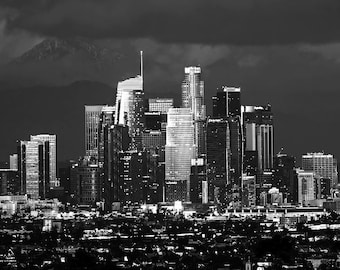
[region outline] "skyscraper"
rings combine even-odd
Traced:
[[[118,170],[119,166],[119,152],[127,150],[129,144],[127,126],[117,125],[113,125],[114,117],[114,107],[106,107],[101,114],[99,128],[99,155],[98,159],[101,172],[100,183],[99,181],[100,189],[99,196],[104,205],[103,209],[108,211],[112,210],[112,203],[119,201],[119,174]]]
[[[33,141],[20,141],[18,144],[18,169],[20,180],[20,194],[28,194],[31,198],[36,199],[40,198],[42,199],[46,198],[50,188],[50,157],[49,142]]]
[[[213,118],[222,118],[240,116],[241,114],[241,103],[240,99],[241,89],[238,87],[230,87],[224,86],[219,90],[217,91],[216,96],[212,96],[213,104]]]
[[[230,175],[230,137],[228,121],[224,119],[209,119],[207,125],[207,174],[209,189],[209,200],[221,205],[226,204],[227,198],[227,186],[230,182],[229,173]]]
[[[331,179],[332,185],[337,184],[338,180],[337,179],[338,175],[337,174],[337,163],[335,158],[330,154],[325,154],[320,152],[316,152],[314,153],[308,153],[302,156],[302,169],[305,170],[312,171],[317,175],[323,178],[326,178]]]
[[[147,168],[146,153],[135,150],[130,150],[119,153],[119,201],[127,205],[137,202],[138,203],[145,203],[146,201],[148,184],[147,186]]]
[[[273,168],[273,115],[271,111],[271,106],[269,105],[267,106],[243,106],[243,117],[245,133],[245,151],[257,151],[258,159],[258,171],[260,172],[265,170],[269,170]]]
[[[129,127],[129,134],[131,138],[131,149],[140,149],[142,146],[142,132],[144,128],[144,114],[145,106],[144,101],[143,78],[142,53],[141,56],[141,75],[119,82],[118,83],[117,90],[116,103],[115,124],[118,124]]]
[[[98,163],[94,160],[89,157],[85,157],[82,159],[80,159],[78,163],[72,164],[71,171],[71,191],[74,196],[77,203],[81,204],[90,205],[94,206],[100,199],[100,169]]]
[[[57,160],[56,139],[56,135],[44,134],[40,134],[38,135],[31,135],[30,138],[31,141],[35,141],[44,143],[48,142],[49,146],[49,163],[50,161],[49,168],[49,172],[50,178],[49,182],[50,184],[50,188],[58,187],[61,184],[58,182],[56,168]]]
[[[243,144],[243,131],[241,115],[241,108],[240,101],[241,89],[237,87],[228,87],[224,86],[216,92],[216,96],[213,97],[213,119],[221,119],[227,122],[228,128],[228,145],[229,150],[226,154],[229,160],[228,167],[229,165],[226,181],[228,185],[227,193],[228,201],[234,201],[235,203],[240,201],[239,197],[242,186],[242,166]],[[225,203],[226,197],[223,203]]]
[[[104,105],[85,105],[85,155],[89,157],[93,157],[98,160],[98,128],[100,117],[101,112]]]
[[[192,119],[192,112],[190,108],[171,108],[168,112],[168,120],[166,130],[165,162],[165,178],[166,184],[165,197],[166,201],[177,201],[175,200],[185,201],[189,201],[191,159],[195,158],[194,137],[194,125]]]
[[[198,156],[205,153],[205,137],[204,132],[206,117],[206,108],[204,104],[204,83],[201,79],[201,67],[185,67],[185,77],[182,83],[182,107],[190,109],[193,115],[194,127],[194,143],[197,149],[196,152],[196,156]]]
[[[295,166],[296,160],[295,162],[295,157],[280,153],[274,157],[274,181],[273,186],[279,189],[283,194],[283,198],[285,202],[292,203],[297,203],[297,186]]]
[[[148,171],[148,187],[147,202],[159,202],[163,200],[163,194],[165,178],[165,153],[166,135],[167,113],[169,109],[173,107],[173,98],[156,98],[148,100],[148,109],[145,113],[145,128],[143,132],[143,148],[147,155]]]

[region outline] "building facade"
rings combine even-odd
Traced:
[[[316,193],[316,178],[315,173],[311,171],[297,170],[298,186],[298,203],[302,205],[308,205],[308,201],[314,200],[317,198]]]
[[[57,146],[56,135],[44,134],[41,134],[37,135],[31,135],[30,138],[31,141],[35,141],[40,142],[44,144],[44,143],[48,142],[49,146],[49,163],[50,161],[49,167],[50,181],[49,179],[50,184],[50,188],[58,187],[60,184],[57,178],[57,165],[56,167],[57,161]]]
[[[143,79],[141,76],[137,76],[118,83],[115,110],[115,124],[117,124],[129,127],[129,134],[131,138],[131,144],[130,149],[141,149],[141,142],[142,132],[144,129],[144,116],[145,106],[144,102]]]
[[[34,199],[45,199],[49,193],[50,187],[50,157],[49,142],[33,141],[19,141],[18,144],[18,169],[20,180],[20,193],[25,194]]]
[[[100,117],[101,112],[104,105],[85,105],[85,155],[93,158],[98,159],[98,128]]]
[[[95,206],[100,200],[100,186],[101,188],[100,179],[100,170],[99,166],[96,161],[92,159],[92,161],[89,157],[85,157],[80,159],[78,163],[72,165],[71,170],[71,193],[73,194],[76,201],[79,204]]]
[[[243,106],[242,111],[243,109],[244,135],[245,133],[245,151],[257,151],[258,159],[258,171],[272,170],[273,166],[273,153],[274,149],[273,145],[273,115],[271,111],[271,106],[270,105],[266,106]]]
[[[166,114],[170,108],[173,108],[173,98],[152,98],[148,99],[148,111],[151,112],[161,112],[162,114]]]
[[[223,205],[227,203],[227,187],[230,182],[230,141],[229,124],[227,120],[223,119],[209,119],[207,123],[207,174],[209,189],[209,201],[219,204]]]
[[[325,154],[320,152],[315,152],[313,153],[308,153],[302,156],[302,169],[305,170],[312,171],[317,175],[323,178],[326,178],[331,179],[332,185],[334,185],[338,183],[337,163],[336,160],[333,155],[329,154]]]
[[[185,77],[182,83],[182,107],[190,109],[193,115],[194,127],[194,143],[196,147],[196,155],[197,157],[205,153],[205,133],[206,111],[206,107],[204,104],[204,82],[201,78],[201,67],[185,67]]]
[[[168,120],[166,130],[165,162],[165,201],[189,201],[190,197],[190,177],[191,159],[195,158],[195,148],[194,141],[195,143],[194,135],[195,137],[192,112],[190,108],[171,108],[168,112]]]

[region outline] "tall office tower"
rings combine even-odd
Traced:
[[[167,202],[180,201],[189,201],[190,197],[189,195],[190,191],[190,177],[191,159],[195,158],[194,135],[194,127],[191,108],[171,108],[168,112],[168,120],[166,130],[165,162],[165,199]]]
[[[103,209],[111,212],[113,203],[119,201],[119,152],[127,150],[129,145],[128,128],[127,126],[117,125],[113,125],[113,108],[102,112],[99,127],[99,158],[98,160],[99,166],[102,171],[100,182],[100,192],[99,196],[103,203]]]
[[[122,142],[121,134],[114,132],[113,131],[114,118],[115,108],[114,106],[105,106],[102,110],[100,117],[98,131],[98,165],[101,170],[101,178],[99,182],[99,198],[103,201],[103,210],[111,210],[112,203],[118,200],[118,153],[122,148],[121,144]]]
[[[151,112],[161,112],[162,114],[166,114],[168,111],[168,109],[173,108],[173,98],[151,98],[149,99],[148,100],[148,111]]]
[[[98,127],[98,160],[99,164],[104,162],[103,158],[104,154],[104,137],[105,135],[104,130],[106,127],[109,128],[113,125],[114,125],[115,107],[113,106],[104,106],[101,111],[99,118]]]
[[[20,179],[20,194],[28,194],[31,198],[36,199],[40,198],[42,199],[46,198],[50,188],[50,157],[49,142],[33,141],[20,141],[18,144],[18,168]]]
[[[216,96],[213,97],[213,118],[218,119],[223,119],[228,122],[230,151],[228,152],[230,163],[229,162],[228,185],[228,196],[232,195],[232,200],[236,202],[240,194],[240,190],[242,189],[242,164],[243,142],[241,112],[240,97],[241,93],[241,89],[236,87],[223,87],[217,91]],[[231,199],[230,197],[228,201]]]
[[[119,153],[119,201],[126,205],[134,203],[145,203],[147,195],[147,168],[146,153],[135,150],[132,150]]]
[[[167,117],[167,113],[170,108],[173,108],[173,99],[165,98],[167,99],[157,98],[155,99],[148,99],[148,110],[145,114],[145,127],[143,137],[143,145],[146,149],[155,148],[161,150],[163,157],[164,162],[164,152],[166,131]]]
[[[274,179],[273,186],[279,189],[283,194],[283,198],[284,202],[291,203],[293,204],[297,202],[297,190],[296,173],[295,169],[296,165],[295,157],[284,154],[280,152],[274,158],[274,163],[273,167],[274,171]]]
[[[257,168],[259,172],[272,169],[273,167],[273,115],[271,111],[271,106],[269,105],[267,106],[243,106],[242,110],[243,112],[243,117],[245,133],[245,151],[257,151],[258,159],[258,168]]]
[[[71,170],[71,192],[75,199],[78,204],[82,204],[95,206],[96,202],[100,202],[100,170],[99,166],[96,161],[87,156],[81,159],[80,159],[78,163],[72,165]]]
[[[196,156],[200,156],[200,155],[205,153],[205,130],[206,114],[206,107],[204,104],[204,83],[201,79],[201,67],[185,67],[185,77],[182,83],[182,107],[191,109],[193,115],[194,127],[194,143],[197,149],[196,152]]]
[[[10,158],[10,169],[14,170],[18,170],[18,155],[16,154],[11,154],[9,160]]]
[[[230,180],[229,176],[230,170],[230,140],[229,125],[227,120],[223,119],[209,119],[207,123],[207,168],[207,176],[209,188],[209,201],[212,201],[220,205],[227,205],[227,185],[230,184]]]
[[[104,105],[85,105],[85,155],[89,157],[92,157],[96,159],[98,158],[98,126],[102,109]]]
[[[116,104],[115,123],[129,127],[129,134],[131,138],[131,144],[130,149],[136,149],[140,150],[142,147],[142,134],[144,127],[144,116],[145,106],[143,84],[143,64],[142,51],[141,54],[141,75],[119,82],[117,88]]]
[[[316,176],[314,172],[313,171],[297,170],[298,186],[298,203],[302,205],[308,205],[308,201],[310,201],[316,199]]]
[[[165,153],[166,135],[167,113],[168,109],[173,107],[173,99],[165,98],[167,99],[159,98],[148,100],[148,111],[145,112],[145,128],[142,137],[143,149],[147,152],[148,172],[148,183],[150,192],[147,198],[147,202],[153,203],[163,201],[163,195],[165,171]]]
[[[337,165],[335,158],[330,154],[319,153],[321,152],[318,153],[308,153],[302,156],[302,169],[305,170],[312,171],[317,175],[323,178],[327,178],[332,180],[332,185],[338,184]]]
[[[56,135],[42,134],[38,134],[40,135],[31,135],[30,137],[30,141],[35,141],[43,143],[48,143],[49,145],[49,157],[50,165],[49,163],[50,178],[49,182],[50,184],[50,188],[52,188],[60,186],[60,184],[57,178],[57,170],[56,166],[57,160],[57,156],[56,151],[57,153],[56,146]]]
[[[237,87],[228,87],[224,86],[220,89],[219,89],[215,96],[212,97],[213,103],[213,118],[221,118],[232,117],[241,116],[241,100],[240,102],[241,89]]]

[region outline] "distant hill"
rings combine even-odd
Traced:
[[[48,85],[66,85],[78,81],[88,80],[93,81],[97,81],[112,85],[116,85],[118,81],[139,73],[139,56],[137,51],[126,42],[126,46],[120,46],[114,49],[79,38],[64,39],[52,38],[43,41],[2,67],[0,67],[0,81],[17,86]]]
[[[60,39],[54,38],[52,39],[47,39],[35,46],[33,48],[14,60],[13,62],[16,63],[39,62],[48,60],[49,61],[57,61],[61,59],[79,54],[90,59],[100,67],[101,64],[108,63],[114,64],[125,56],[122,53],[111,50],[107,48],[102,48],[84,39],[77,38],[69,39]]]

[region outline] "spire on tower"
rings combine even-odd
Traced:
[[[142,79],[143,82],[143,51],[140,51],[140,75]]]

